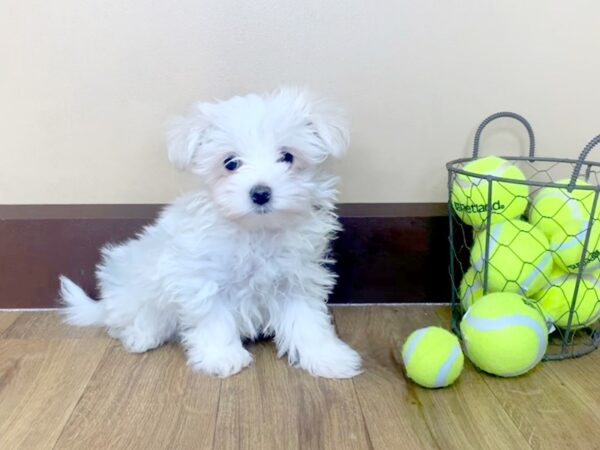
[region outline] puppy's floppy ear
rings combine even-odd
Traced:
[[[312,130],[325,154],[338,158],[344,155],[349,145],[349,123],[345,112],[340,108],[324,99],[316,99],[311,102],[308,120],[308,125]]]
[[[201,146],[210,126],[208,119],[202,111],[202,104],[196,104],[188,115],[174,118],[168,123],[167,130],[167,138],[168,156],[171,163],[179,170],[188,170],[192,165],[194,157]]]

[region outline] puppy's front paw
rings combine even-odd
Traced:
[[[361,365],[361,358],[359,354],[344,342],[336,338],[328,342],[321,342],[321,345],[310,347],[304,346],[298,349],[296,357],[290,356],[290,363],[294,366],[300,367],[306,370],[313,375],[328,378],[350,378],[360,374],[362,372]]]
[[[193,348],[188,351],[188,364],[192,369],[204,372],[211,375],[215,375],[221,377],[226,377],[238,373],[244,368],[250,365],[253,359],[251,354],[241,345],[216,348]]]
[[[155,335],[150,332],[140,330],[134,327],[130,327],[123,330],[109,330],[109,335],[120,340],[125,350],[132,353],[142,353],[160,346],[161,342]]]

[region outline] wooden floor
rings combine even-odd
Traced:
[[[479,373],[468,364],[457,384],[445,390],[425,390],[406,381],[393,355],[395,348],[413,329],[427,325],[448,323],[448,309],[443,307],[338,307],[333,310],[340,335],[363,354],[366,371],[356,379],[339,381],[316,379],[276,358],[272,343],[253,344],[254,366],[225,381],[190,372],[180,348],[172,344],[143,355],[127,354],[100,330],[71,328],[63,325],[54,313],[28,313],[0,312],[0,449],[32,448],[37,449],[205,449],[387,449],[438,448],[443,449],[600,448],[600,350],[577,360],[543,363],[530,374],[514,379],[495,378]]]

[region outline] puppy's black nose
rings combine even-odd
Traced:
[[[250,196],[253,202],[258,205],[263,205],[269,202],[271,198],[271,188],[267,186],[261,185],[257,185],[252,188],[250,192]]]

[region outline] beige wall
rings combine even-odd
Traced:
[[[528,116],[537,132],[541,154],[575,156],[586,141],[600,131],[600,1],[531,0],[463,1],[270,0],[243,1],[225,0],[0,0],[0,203],[93,203],[164,202],[193,185],[192,179],[175,172],[167,163],[163,139],[163,123],[170,115],[184,111],[190,101],[270,89],[284,83],[305,84],[347,106],[353,122],[353,144],[347,158],[333,167],[343,178],[342,201],[417,202],[445,200],[445,161],[468,154],[474,128],[487,114],[508,108]],[[523,152],[525,140],[506,131],[514,126],[500,125],[486,142],[489,152]]]

